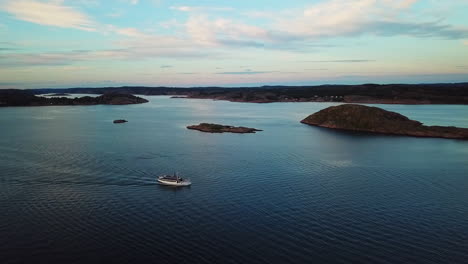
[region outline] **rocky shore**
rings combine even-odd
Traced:
[[[327,108],[309,116],[300,122],[305,124],[333,129],[368,132],[375,133],[412,136],[419,137],[432,137],[458,139],[468,139],[468,128],[464,128],[437,126],[426,126],[419,122],[408,118],[400,114],[393,112],[384,110],[380,108],[361,105],[349,104],[346,104]]]
[[[238,127],[223,125],[218,124],[200,123],[199,125],[195,125],[187,126],[188,129],[196,130],[204,132],[213,133],[223,133],[227,132],[232,133],[254,133],[258,131],[263,131],[258,129],[245,127]]]

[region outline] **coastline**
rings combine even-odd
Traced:
[[[259,103],[288,102],[331,102],[373,104],[406,104],[410,105],[425,104],[449,104],[468,105],[468,83],[437,83],[433,84],[379,84],[339,85],[277,86],[242,87],[158,87],[134,86],[89,88],[40,89],[27,90],[32,94],[66,93],[71,94],[93,94],[116,93],[152,96],[163,95],[186,99],[209,99],[236,102]]]
[[[355,104],[384,104],[407,105],[467,105],[465,104],[458,104],[439,102],[418,101],[410,100],[402,100],[398,101],[390,100],[383,100],[375,99],[377,100],[355,101],[346,100],[342,101],[337,101],[329,100],[331,101],[319,100],[274,100],[276,101],[263,100],[251,101],[243,100],[214,98],[210,97],[193,97],[188,96],[184,97],[173,97],[170,99],[197,99],[204,100],[223,101],[239,103],[269,104],[274,103],[341,103],[346,104],[344,103]],[[163,95],[149,95],[152,96],[165,96]]]

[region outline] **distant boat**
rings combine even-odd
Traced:
[[[180,177],[175,173],[172,175],[163,175],[158,177],[158,182],[163,185],[172,186],[189,186],[191,185],[191,181],[188,179],[184,179]]]

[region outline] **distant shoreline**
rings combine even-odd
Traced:
[[[381,104],[457,104],[464,105],[468,104],[468,83],[443,83],[441,84],[387,84],[383,85],[375,84],[349,85],[292,86],[237,87],[233,88],[217,87],[197,87],[189,88],[132,86],[116,87],[88,88],[42,89],[26,90],[36,94],[64,93],[73,94],[102,94],[111,92],[141,95],[162,95],[198,99],[211,99],[235,102],[258,103],[289,102],[331,102],[354,103]]]
[[[271,86],[234,88],[216,87],[197,87],[189,88],[132,86],[116,87],[88,88],[42,89],[18,90],[0,90],[0,105],[4,94],[10,92],[16,92],[28,95],[35,95],[56,93],[77,94],[105,94],[112,93],[142,95],[150,96],[163,95],[187,99],[209,99],[235,102],[254,103],[297,102],[326,102],[372,104],[399,104],[414,105],[447,104],[468,105],[468,82],[441,84],[388,84],[384,85],[374,84],[350,85],[293,86]]]
[[[372,99],[358,100],[352,99],[336,100],[324,98],[320,98],[316,100],[312,99],[308,100],[306,99],[302,99],[294,100],[296,99],[270,100],[259,100],[253,101],[233,99],[226,98],[226,99],[221,98],[203,97],[194,97],[186,96],[184,97],[173,97],[170,99],[194,99],[220,101],[224,101],[240,103],[254,103],[258,104],[281,103],[308,103],[312,102],[319,103],[343,103],[366,104],[386,104],[409,105],[444,105],[448,104],[463,105],[468,105],[468,102],[464,103],[454,103],[436,102],[432,102],[413,100],[402,100],[380,99]],[[151,96],[158,96],[156,95],[148,95]]]

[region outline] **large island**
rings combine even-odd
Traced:
[[[41,96],[37,96],[28,91],[22,90],[4,90],[0,92],[0,106],[42,106],[65,105],[116,105],[139,104],[149,102],[146,99],[129,94],[115,93],[108,93],[95,97],[87,96],[74,98],[58,97],[47,98]]]
[[[468,139],[468,129],[464,128],[435,126],[425,126],[420,122],[412,120],[400,114],[384,110],[380,108],[361,105],[349,104],[329,107],[309,116],[300,122],[305,124],[334,129],[378,133],[398,135],[402,135],[420,137],[433,137],[459,139]]]

